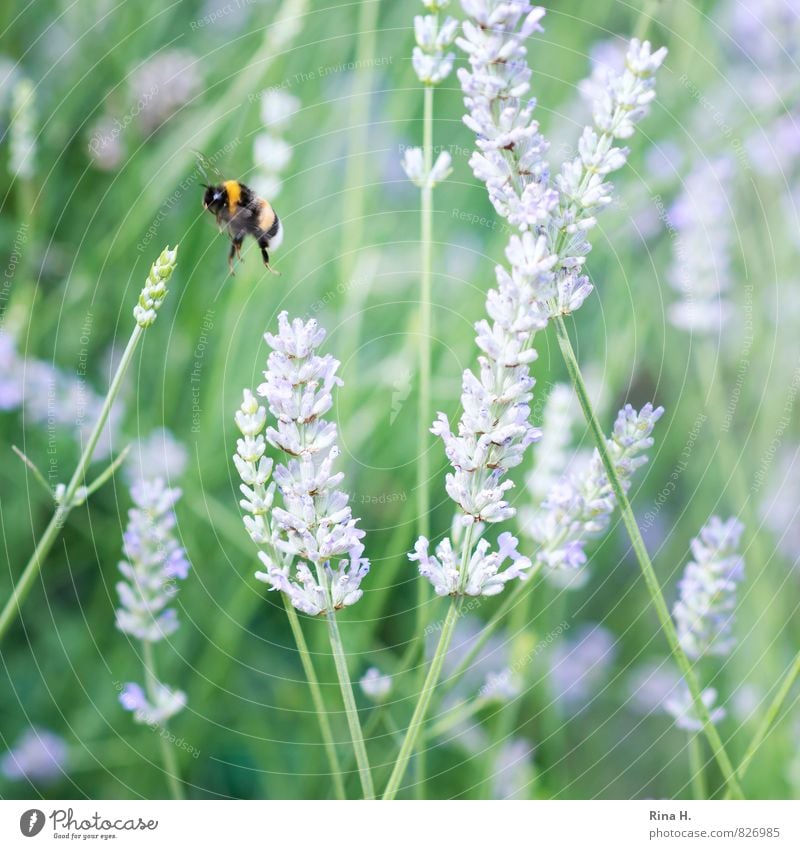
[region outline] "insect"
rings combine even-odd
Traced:
[[[252,234],[260,248],[265,267],[272,273],[279,274],[270,265],[268,251],[277,249],[283,241],[283,230],[281,221],[269,202],[255,194],[249,187],[237,180],[225,180],[213,185],[203,184],[205,191],[203,199],[203,207],[215,215],[217,222],[221,229],[225,227],[231,240],[231,245],[228,257],[230,272],[234,274],[233,264],[235,256],[241,258],[241,247],[245,237]]]

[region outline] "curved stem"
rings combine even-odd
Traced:
[[[326,708],[322,696],[319,684],[310,654],[297,613],[288,597],[285,593],[281,593],[286,612],[311,694],[318,720],[323,742],[331,771],[335,792],[338,799],[342,800],[346,798],[341,769]]]
[[[783,680],[775,697],[771,703],[754,736],[747,748],[744,756],[736,771],[737,777],[742,781],[752,761],[777,718],[784,703],[800,673],[800,651],[795,656],[789,671]]]
[[[375,792],[371,772],[356,704],[347,666],[346,659],[335,613],[329,606],[326,615],[328,624],[330,641],[352,741],[354,751],[361,781],[364,799],[375,799]]]
[[[165,772],[172,797],[176,800],[182,800],[184,796],[180,781],[175,753],[167,739],[169,734],[166,720],[161,722],[156,730],[159,735],[162,759]],[[144,640],[142,644],[146,689],[153,704],[157,703],[157,693],[158,679],[152,645],[149,641]]]
[[[432,250],[432,201],[433,189],[428,180],[421,190],[421,230],[420,234],[421,260],[419,317],[419,340],[420,398],[417,419],[417,477],[416,482],[417,526],[418,536],[430,537],[430,503],[429,494],[430,464],[428,448],[429,429],[432,418],[431,409],[431,290]],[[433,87],[427,84],[424,89],[423,156],[425,173],[429,175],[433,164]],[[419,580],[417,586],[416,635],[421,640],[424,632],[425,608],[429,595],[427,582]],[[416,785],[422,795],[425,779],[425,764],[424,753],[419,752],[416,763],[418,773]]]
[[[461,595],[452,599],[437,647],[411,720],[383,795],[383,800],[391,800],[395,798],[404,775],[413,750],[416,744],[430,704],[434,691],[439,680],[444,662],[459,615],[461,604]]]
[[[94,452],[119,390],[123,379],[143,332],[143,328],[137,324],[134,328],[113,378],[94,427],[83,450],[77,466],[45,531],[41,537],[20,578],[14,586],[13,592],[0,613],[0,642],[10,625],[21,612],[21,607],[74,505],[75,497],[79,488],[83,483]]]
[[[701,697],[701,690],[690,661],[681,647],[676,630],[628,498],[608,450],[606,440],[592,405],[571,343],[563,316],[558,315],[554,320],[559,344],[568,372],[613,491],[654,607],[674,658],[689,689],[698,717],[703,724],[703,729],[729,788],[734,796],[742,799],[743,795],[732,765],[718,732]]]
[[[707,798],[707,790],[704,772],[704,766],[702,758],[702,750],[701,741],[697,733],[690,733],[688,739],[688,748],[690,775],[693,791],[694,798],[697,800],[702,800]]]

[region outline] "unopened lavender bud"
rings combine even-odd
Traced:
[[[743,560],[737,549],[744,526],[733,517],[724,522],[713,516],[692,542],[693,560],[688,564],[679,585],[679,600],[673,610],[681,646],[690,658],[697,659],[709,655],[723,656],[729,654],[735,642],[732,631],[736,600],[736,588],[743,575]]]
[[[392,690],[392,680],[391,676],[381,673],[376,667],[370,667],[361,679],[359,683],[364,694],[371,700],[377,703],[384,702]]]
[[[144,286],[140,294],[138,302],[133,311],[134,317],[140,327],[145,328],[153,324],[157,314],[168,292],[167,283],[173,272],[177,263],[177,257],[178,245],[173,249],[165,248],[151,267]]]
[[[10,129],[9,158],[8,167],[12,176],[23,179],[29,179],[33,177],[35,170],[36,136],[34,122],[34,88],[32,82],[26,78],[22,78],[14,88],[12,98],[12,113]]]

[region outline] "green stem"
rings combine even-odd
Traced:
[[[421,190],[421,266],[419,320],[420,348],[419,355],[420,381],[420,398],[418,414],[417,487],[417,518],[419,535],[428,537],[430,525],[429,513],[430,505],[428,488],[430,473],[429,453],[427,449],[431,416],[431,298],[432,240],[432,186],[427,183]],[[432,169],[433,152],[433,88],[427,85],[424,91],[423,152],[425,174]],[[418,581],[418,601],[422,606],[427,600],[427,581]],[[422,614],[418,607],[418,624],[421,624]]]
[[[697,800],[702,800],[708,797],[704,771],[701,740],[697,733],[690,733],[688,737],[688,750],[690,775],[693,791],[694,798]]]
[[[737,777],[742,781],[752,761],[777,718],[783,705],[800,673],[800,652],[798,652],[776,695],[771,703],[754,736],[747,748],[744,756],[736,771]]]
[[[428,449],[429,429],[432,418],[431,411],[431,282],[432,260],[432,205],[433,187],[427,180],[421,191],[421,229],[420,233],[421,263],[419,318],[419,338],[420,398],[417,419],[417,468],[416,491],[418,536],[430,537],[430,503],[429,494],[430,462]],[[429,174],[433,164],[433,86],[425,85],[424,92],[423,146],[424,173]],[[424,633],[425,611],[429,596],[427,581],[420,580],[417,585],[416,634],[419,640]],[[424,795],[425,775],[425,764],[424,751],[418,751],[415,763],[417,774],[416,787],[420,796]],[[420,680],[424,668],[420,666]]]
[[[338,799],[342,800],[346,798],[341,768],[327,712],[311,657],[297,613],[286,594],[281,593],[289,623],[292,631],[311,694],[318,720],[323,741],[330,767],[336,795]]]
[[[371,800],[375,798],[375,792],[365,744],[349,673],[347,667],[347,663],[335,613],[329,605],[326,615],[328,624],[330,641],[352,741],[354,751],[361,781],[364,798]]]
[[[161,751],[164,769],[172,797],[176,800],[184,799],[183,791],[180,783],[177,762],[173,748],[167,739],[169,735],[166,720],[159,724],[158,730],[160,741]],[[157,701],[157,691],[158,681],[152,644],[145,640],[142,644],[146,688],[150,699],[154,705]]]
[[[297,614],[285,594],[281,593],[314,704],[337,797],[344,798],[343,772],[337,755],[328,717],[312,658],[303,634]],[[195,667],[205,671],[194,691],[194,696],[201,704],[208,696],[211,683],[220,679],[219,662],[214,666],[214,651],[220,654],[223,663],[227,664],[229,656],[235,656],[237,648],[236,634],[244,631],[234,632],[230,627],[230,621],[221,617],[207,644],[208,648],[196,662]],[[229,509],[207,493],[203,493],[202,502],[197,494],[190,491],[187,496],[189,506],[201,520],[210,521],[216,532],[245,555],[250,556],[252,552],[241,531],[241,524]],[[238,622],[246,622],[259,604],[263,603],[260,595],[254,591],[250,583],[242,582],[232,596],[225,602],[225,609],[232,620]],[[273,556],[277,557],[277,553],[273,550]]]
[[[534,586],[535,578],[541,569],[541,563],[536,563],[531,570],[528,577],[524,582],[519,581],[512,591],[506,594],[503,602],[492,617],[487,622],[471,645],[470,649],[460,662],[453,673],[442,686],[442,693],[446,694],[457,682],[475,659],[490,637],[497,629],[506,615],[517,603],[521,603]]]
[[[559,344],[565,364],[617,502],[654,607],[673,655],[687,684],[704,731],[727,784],[734,796],[742,798],[743,794],[732,765],[718,732],[701,697],[701,690],[690,662],[680,645],[676,630],[628,498],[608,450],[606,440],[591,403],[569,336],[563,316],[558,315],[554,320]]]
[[[357,25],[358,29],[357,37],[355,65],[359,70],[353,76],[352,98],[349,111],[352,130],[348,135],[350,142],[346,164],[345,183],[346,188],[343,242],[340,265],[341,281],[349,283],[355,264],[355,255],[361,245],[364,225],[365,166],[369,127],[370,85],[373,78],[372,62],[375,54],[376,29],[380,0],[361,0]]]
[[[440,677],[444,662],[459,616],[462,596],[457,596],[452,599],[437,647],[408,728],[383,796],[383,800],[391,800],[395,798],[421,730],[435,689]]]
[[[646,0],[643,5],[633,29],[633,33],[634,37],[640,40],[644,39],[660,3],[660,0]]]
[[[9,599],[0,614],[0,642],[10,625],[21,612],[21,607],[70,512],[74,505],[75,496],[83,482],[97,444],[121,385],[123,379],[143,332],[143,328],[137,324],[134,328],[123,354],[102,406],[98,419],[90,435],[79,460],[77,467],[64,492],[63,496],[28,562]]]

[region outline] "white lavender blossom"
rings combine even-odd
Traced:
[[[177,263],[177,246],[173,249],[165,248],[151,267],[137,304],[134,308],[133,313],[138,325],[143,328],[149,327],[155,322],[157,314],[168,292],[167,283],[172,274]]]
[[[405,150],[402,163],[402,167],[413,184],[420,188],[432,188],[444,180],[452,173],[451,160],[450,154],[445,151],[440,152],[430,171],[426,171],[422,147],[412,147]]]
[[[438,596],[455,595],[461,593],[471,596],[491,596],[500,593],[507,582],[516,578],[524,578],[526,570],[531,566],[530,560],[517,551],[518,540],[507,532],[499,536],[496,551],[491,551],[489,542],[482,538],[475,547],[468,562],[463,580],[460,572],[461,552],[453,547],[450,538],[445,538],[437,545],[435,557],[429,553],[429,541],[424,537],[420,537],[415,545],[415,552],[409,555],[409,559],[418,562],[420,575],[428,579]],[[504,569],[507,559],[510,563]]]
[[[65,776],[68,765],[68,747],[63,738],[47,730],[33,727],[26,730],[19,738],[14,746],[0,756],[0,771],[6,779],[13,781],[26,780],[40,784],[52,783]]]
[[[495,756],[492,769],[491,798],[496,799],[525,799],[530,798],[531,788],[535,775],[533,758],[534,748],[530,742],[523,738],[512,738],[501,745]]]
[[[370,667],[361,678],[359,683],[363,693],[371,700],[377,703],[384,702],[392,690],[392,680],[391,676],[381,673],[379,669],[375,667]]]
[[[125,579],[116,585],[121,604],[116,613],[117,627],[122,631],[147,642],[157,642],[172,634],[178,627],[177,612],[168,606],[177,593],[176,579],[186,579],[190,566],[184,550],[175,535],[176,520],[173,508],[181,493],[179,489],[168,488],[161,477],[150,481],[142,480],[133,485],[131,492],[135,507],[129,510],[129,523],[123,538],[123,549],[127,559],[120,562],[119,569]]]
[[[22,355],[12,334],[0,328],[0,410],[8,411],[22,409],[27,423],[70,430],[77,445],[83,448],[100,414],[104,400],[83,377],[38,358]],[[98,460],[109,454],[118,434],[121,411],[116,407],[111,412],[93,454],[93,459]]]
[[[152,480],[159,477],[164,478],[168,483],[179,479],[185,470],[188,459],[188,453],[186,447],[176,439],[167,428],[156,428],[145,437],[135,442],[125,462],[124,473],[126,481],[130,484],[143,480]]]
[[[733,223],[729,198],[725,187],[729,185],[735,172],[732,157],[721,157],[712,162],[705,162],[689,174],[685,179],[682,193],[669,212],[669,225],[675,228],[678,237],[674,240],[673,259],[667,279],[682,298],[669,307],[669,317],[672,324],[680,329],[702,334],[717,333],[731,316],[731,306],[726,296],[731,284],[732,241]]]
[[[295,608],[312,616],[356,603],[363,593],[359,585],[369,570],[369,561],[363,557],[363,532],[357,528],[348,505],[349,496],[338,488],[344,474],[333,472],[333,464],[338,454],[336,425],[322,418],[332,407],[332,389],[342,382],[336,375],[339,364],[330,354],[321,357],[315,353],[326,333],[315,321],[289,320],[285,312],[279,316],[279,334],[264,334],[267,342],[272,349],[258,394],[265,398],[277,426],[266,427],[266,411],[247,390],[236,420],[243,437],[238,443],[235,461],[243,483],[243,507],[250,515],[244,521],[253,540],[270,548],[258,554],[267,571],[255,573],[258,579],[287,594]],[[275,466],[274,481],[281,493],[283,506],[273,508],[274,484],[268,484],[273,465],[264,455],[267,442],[290,456],[286,463]]]
[[[600,625],[586,625],[581,627],[576,634],[556,643],[552,651],[549,666],[549,678],[554,698],[568,711],[576,711],[588,702],[604,683],[614,662],[616,654],[616,642],[612,633]]]
[[[581,270],[591,246],[585,235],[595,225],[597,212],[611,201],[611,187],[604,179],[626,162],[628,150],[614,146],[614,140],[630,137],[654,96],[654,74],[667,54],[664,48],[652,53],[648,42],[630,41],[624,69],[607,75],[606,83],[593,102],[594,125],[585,129],[578,143],[578,155],[564,164],[559,175],[552,181],[545,157],[548,145],[533,117],[535,99],[524,99],[529,90],[531,73],[526,57],[525,40],[540,28],[544,10],[522,0],[461,0],[468,17],[457,43],[468,55],[471,69],[458,71],[468,112],[463,121],[476,133],[478,150],[469,160],[476,177],[486,183],[491,202],[500,215],[521,232],[545,236],[544,253],[555,256],[550,283],[552,290],[539,295],[548,301],[549,314],[566,314],[579,308],[593,288]]]
[[[154,682],[150,699],[141,686],[135,683],[127,683],[120,694],[119,701],[125,709],[133,713],[134,719],[137,723],[153,726],[160,726],[183,709],[187,704],[186,694],[178,690],[173,690],[159,682]]]
[[[580,573],[587,560],[584,548],[587,541],[603,532],[607,527],[616,504],[616,499],[599,454],[596,449],[583,467],[570,469],[551,489],[546,499],[524,527],[524,532],[540,546],[535,559],[545,567],[546,574],[560,582],[556,573],[563,571]],[[622,484],[627,490],[637,469],[647,462],[646,452],[653,444],[652,432],[655,424],[664,412],[662,407],[654,408],[649,402],[637,413],[631,405],[626,405],[618,414],[611,438],[607,440],[608,450]],[[582,580],[570,580],[566,575],[572,588],[582,585]]]
[[[281,176],[289,164],[293,153],[292,146],[283,138],[283,133],[291,118],[300,109],[300,100],[285,91],[278,89],[265,91],[261,101],[261,117],[266,129],[257,135],[253,144],[253,154],[256,171],[252,179],[252,185],[257,191],[267,197],[274,198],[278,196],[283,186]]]
[[[628,705],[637,712],[644,715],[649,715],[665,709],[665,703],[669,698],[677,696],[683,681],[678,670],[670,660],[661,659],[647,662],[636,667],[627,678],[626,685],[629,695]]]
[[[685,681],[681,681],[679,689],[664,701],[664,708],[667,713],[674,718],[676,727],[689,732],[697,732],[703,729],[703,723],[698,717],[693,698]],[[722,707],[714,707],[717,697],[717,691],[713,688],[707,688],[701,692],[701,700],[709,712],[711,721],[714,725],[726,717],[726,710]]]
[[[163,124],[185,104],[189,102],[199,90],[202,83],[201,69],[201,60],[191,52],[178,49],[162,51],[150,57],[134,73],[131,78],[131,93],[136,101],[136,107],[128,114],[137,116],[143,131],[148,134]],[[127,117],[123,122],[131,120]]]
[[[22,78],[15,84],[12,95],[12,113],[11,117],[8,168],[11,176],[21,179],[29,179],[33,177],[35,172],[36,140],[34,110],[34,88],[32,82],[26,78]]]
[[[132,486],[131,493],[135,506],[129,512],[129,523],[123,538],[123,549],[127,559],[118,564],[124,580],[117,583],[120,605],[116,612],[116,624],[120,630],[146,643],[155,643],[173,634],[179,625],[176,611],[168,606],[178,592],[176,581],[187,577],[190,567],[185,552],[176,537],[174,506],[181,494],[180,490],[168,488],[161,477],[150,480],[140,480]],[[122,706],[133,713],[135,722],[160,726],[186,705],[186,695],[181,691],[172,689],[155,679],[154,673],[148,669],[148,694],[136,683],[125,684],[118,698]]]
[[[416,45],[413,50],[412,59],[413,68],[420,81],[427,85],[435,85],[443,81],[451,73],[455,55],[446,49],[453,43],[457,30],[458,22],[448,15],[442,23],[439,22],[438,11],[446,4],[423,1],[425,6],[430,10],[431,14],[414,16],[414,26]]]
[[[736,586],[743,576],[743,560],[737,549],[744,526],[733,517],[724,522],[715,515],[701,530],[691,544],[693,559],[687,566],[679,585],[679,599],[674,608],[673,613],[681,646],[690,658],[695,659],[710,655],[723,656],[729,654],[735,643],[732,630],[736,600]]]
[[[568,453],[574,426],[578,417],[577,402],[573,389],[568,384],[558,383],[553,386],[547,398],[542,417],[542,438],[536,445],[533,468],[526,477],[526,486],[535,503],[543,501],[563,474],[569,460]]]

